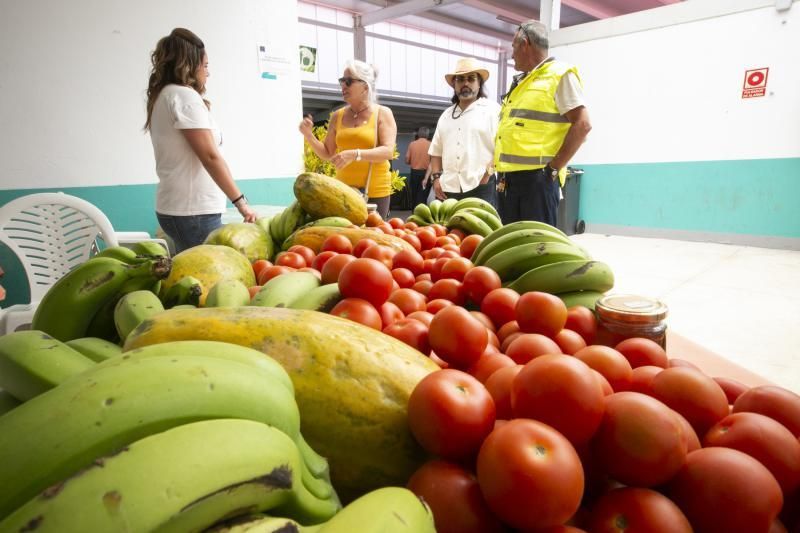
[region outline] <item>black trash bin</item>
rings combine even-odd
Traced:
[[[567,235],[580,234],[585,231],[585,222],[578,218],[578,213],[580,193],[580,178],[584,171],[576,168],[568,167],[565,183],[562,190],[563,194],[563,198],[559,203],[557,215],[557,227]]]

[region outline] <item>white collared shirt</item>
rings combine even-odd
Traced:
[[[442,172],[439,182],[444,192],[465,192],[476,188],[487,171],[493,164],[495,137],[498,127],[500,108],[499,104],[486,98],[479,98],[462,111],[456,103],[444,111],[440,117],[428,152],[430,156],[442,157]]]

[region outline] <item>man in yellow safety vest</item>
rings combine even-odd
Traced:
[[[548,55],[549,44],[546,28],[540,22],[531,20],[520,25],[512,42],[514,68],[521,73],[514,77],[510,90],[503,98],[495,146],[494,163],[498,176],[498,197],[501,217],[504,224],[520,220],[539,220],[555,226],[561,187],[564,183],[567,165],[585,139],[591,129],[588,113],[584,103],[581,81],[576,68]]]

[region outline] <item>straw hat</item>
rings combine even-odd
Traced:
[[[476,59],[472,58],[462,58],[457,61],[454,71],[445,75],[446,82],[452,87],[454,86],[453,78],[457,75],[464,75],[470,73],[476,73],[481,76],[484,84],[489,77],[489,71],[480,66]]]

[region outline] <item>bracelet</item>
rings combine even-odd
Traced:
[[[246,200],[246,198],[244,194],[241,194],[240,196],[235,199],[231,201],[234,206],[236,206],[237,203],[243,200],[247,201]]]
[[[435,172],[437,173],[432,173],[431,176],[432,181],[434,181],[438,180],[441,176],[442,173],[440,172]]]
[[[355,160],[357,161],[361,161],[362,159],[362,157],[361,150],[357,148],[356,151],[356,155]]]

